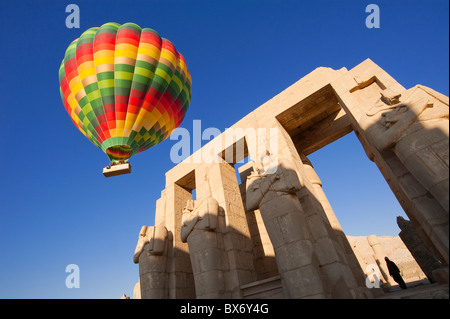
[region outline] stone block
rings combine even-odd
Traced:
[[[441,202],[442,207],[448,211],[449,207],[449,184],[448,175],[447,178],[436,184],[431,187],[430,188],[430,193],[432,193],[435,197],[440,199],[440,204]]]
[[[249,252],[241,251],[240,252],[234,251],[229,251],[227,252],[228,260],[228,267],[231,269],[251,270],[254,266],[253,261],[253,253]]]
[[[206,240],[209,244],[208,246],[213,246],[217,247],[218,245],[218,240],[217,235],[215,231],[209,231],[193,229],[195,230],[189,235],[189,245],[191,245],[194,247],[203,247]]]
[[[442,284],[449,284],[449,268],[447,267],[442,267],[444,268],[437,269],[432,272],[433,276],[437,283]]]
[[[408,172],[398,178],[399,183],[404,192],[408,194],[408,196],[412,199],[417,198],[423,196],[427,193],[427,190]]]
[[[273,277],[243,285],[241,287],[243,298],[248,299],[281,299],[285,298],[284,292],[281,283],[281,279],[279,275]]]
[[[306,240],[298,241],[286,244],[277,248],[276,251],[276,256],[278,268],[280,272],[284,272],[292,270],[301,267],[312,264],[314,259],[313,253],[314,249],[310,241]]]
[[[308,236],[308,232],[305,226],[302,216],[297,212],[287,212],[289,213],[277,217],[276,222],[278,223],[282,238],[283,238],[283,243],[288,243],[296,241],[309,239]]]
[[[253,244],[250,238],[237,231],[230,231],[230,232],[223,234],[222,233],[224,246],[225,251],[235,250],[238,251],[244,251],[251,252],[252,250]]]
[[[324,224],[324,222],[322,218],[317,214],[310,214],[306,219],[307,224],[312,237],[316,241],[322,238],[326,238],[330,236]]]
[[[140,286],[143,287],[147,287],[153,289],[157,288],[160,289],[164,289],[166,284],[166,280],[165,273],[157,273],[151,272],[153,273],[145,273],[140,275],[141,281],[142,282],[146,281],[144,282],[148,283],[144,286]]]
[[[312,297],[322,299],[326,297],[324,293],[324,288],[322,282],[318,273],[315,267],[311,265],[308,265],[303,267],[294,269],[290,271],[284,272],[282,279],[282,283],[285,290],[289,295],[290,298],[302,298]]]
[[[314,245],[314,249],[320,264],[323,268],[324,265],[341,262],[341,261],[335,249],[335,247],[333,241],[328,237],[324,237],[315,241]]]
[[[415,156],[411,156],[406,160],[405,165],[406,167],[415,172],[415,176],[422,184],[426,189],[430,189],[434,185],[436,181],[439,182],[448,179],[448,164],[442,162],[441,156],[439,156],[433,152],[430,152],[430,148],[426,148],[416,152]],[[433,174],[433,179],[429,178],[429,174]]]
[[[143,252],[145,253],[142,253],[139,259],[139,272],[141,273],[145,273],[159,271],[165,269],[166,265],[166,257],[164,256],[154,256],[147,254],[149,253]]]
[[[427,227],[431,227],[434,225],[440,225],[448,222],[448,213],[446,213],[442,207],[430,194],[426,194],[426,195],[412,200],[412,203],[416,208],[419,212],[423,212],[421,218],[426,221],[426,224],[421,222],[421,226],[426,233],[432,230]]]
[[[198,274],[195,278],[195,284],[196,294],[198,299],[211,298],[213,299],[226,297],[223,272],[218,270],[210,270],[212,271],[205,272]]]
[[[213,247],[199,251],[191,253],[191,257],[195,259],[198,264],[198,268],[199,272],[206,272],[212,270],[222,270],[227,269],[227,262],[223,250]]]

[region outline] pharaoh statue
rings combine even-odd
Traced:
[[[367,140],[381,152],[392,152],[417,182],[429,193],[423,194],[420,200],[416,200],[416,205],[422,213],[414,218],[420,218],[421,227],[428,236],[444,262],[448,264],[449,238],[448,233],[449,195],[449,98],[427,87],[418,85],[400,94],[385,90],[379,100],[360,118],[360,124],[365,132]],[[418,190],[407,183],[403,186],[417,198]],[[432,198],[436,201],[437,206],[428,200]]]
[[[286,161],[274,169],[273,164],[269,169],[265,167],[256,167],[252,173],[247,177],[246,188],[246,204],[248,210],[259,210],[273,246],[275,252],[277,265],[285,292],[289,298],[326,298],[324,288],[320,276],[314,250],[306,224],[304,212],[296,193],[301,187],[298,176],[291,163]]]
[[[139,234],[139,238],[133,259],[134,263],[139,263],[139,271],[141,298],[144,299],[164,299],[168,298],[168,277],[166,267],[166,258],[168,246],[168,232],[165,226],[153,226],[151,227],[143,226]]]
[[[183,210],[181,232],[181,240],[188,243],[190,259],[191,261],[197,298],[220,298],[224,297],[225,287],[223,268],[224,253],[220,238],[216,232],[218,225],[219,206],[217,201],[211,196],[199,201],[188,200],[186,205]]]
[[[448,216],[449,197],[449,98],[427,87],[418,85],[401,94],[390,92],[383,94],[373,107],[361,118],[360,124],[365,130],[367,138],[379,151],[392,150],[402,163],[417,180],[440,204],[446,210]]]

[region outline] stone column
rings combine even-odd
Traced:
[[[278,160],[280,163],[284,160],[290,162],[291,169],[295,172],[300,183],[301,187],[296,193],[304,212],[305,220],[308,231],[311,235],[312,242],[317,256],[327,289],[327,293],[332,295],[335,298],[365,298],[360,292],[355,278],[350,268],[347,263],[328,219],[321,204],[317,199],[313,185],[307,177],[307,173],[299,154],[291,138],[287,132],[282,126],[278,124],[278,150],[279,148]]]
[[[140,293],[142,299],[168,299],[168,274],[166,269],[168,242],[167,229],[163,226],[151,227],[143,226],[139,235],[139,239],[133,259],[135,263],[139,263]]]
[[[309,233],[303,210],[295,192],[301,188],[296,172],[280,165],[274,174],[261,174],[258,169],[248,177],[247,182],[246,202],[248,210],[259,209],[266,228],[272,243],[285,294],[288,298],[325,298],[329,297],[323,284],[319,267],[319,263]]]
[[[187,243],[183,243],[180,237],[180,233],[182,221],[182,212],[187,200],[192,200],[192,195],[190,191],[174,183],[170,182],[162,192],[161,197],[156,204],[155,225],[164,225],[167,229],[171,237],[170,245],[168,251],[168,259],[167,268],[169,280],[169,299],[184,299],[195,298],[195,288],[191,264],[189,256],[188,247]]]
[[[384,259],[386,256],[380,242],[376,236],[377,235],[371,235],[367,237],[368,242],[372,249],[374,253],[374,258],[379,268],[384,279],[384,281],[388,286],[392,286],[397,284],[392,278],[389,274],[389,271],[387,267],[386,263]]]
[[[197,299],[208,299],[231,298],[231,293],[226,291],[224,273],[227,269],[227,258],[225,253],[221,234],[217,233],[219,208],[218,203],[214,198],[209,197],[200,201],[188,201],[183,213],[181,232],[181,240],[188,243],[189,249],[189,253],[195,282],[196,294]]]
[[[133,291],[133,299],[141,299],[141,293],[140,286],[140,282],[138,281],[135,285]]]
[[[218,227],[216,231],[223,242],[223,248],[226,254],[226,261],[227,269],[224,273],[225,283],[225,290],[229,294],[229,298],[242,298],[240,286],[257,280],[253,259],[253,247],[243,205],[235,170],[233,166],[218,158],[218,163],[203,164],[198,166],[195,171],[197,201],[201,201],[208,197],[212,197],[217,200],[219,206]]]
[[[418,216],[414,216],[429,237],[431,241],[441,253],[448,265],[449,238],[448,233],[449,199],[449,157],[448,98],[440,97],[439,93],[425,87],[418,85],[406,91],[389,95],[383,94],[374,106],[366,111],[360,122],[364,128],[364,133],[366,137],[375,148],[383,154],[393,154],[405,171],[401,179],[408,182],[402,185],[409,195],[413,205],[423,213]]]
[[[254,253],[255,269],[257,273],[257,280],[261,280],[277,276],[279,276],[275,257],[275,253],[271,241],[259,210],[247,210],[246,213],[247,221],[252,240],[254,244],[253,253]],[[240,186],[242,199],[243,199],[244,207],[246,207],[246,182],[247,178],[253,171],[255,163],[249,162],[239,168],[239,171],[241,182]]]
[[[303,162],[307,177],[313,185],[317,200],[319,201],[322,206],[327,218],[345,257],[346,261],[352,272],[357,282],[359,287],[365,287],[365,275],[345,234],[322,188],[322,183],[308,158],[302,154],[300,154]]]
[[[438,260],[425,245],[417,232],[411,224],[411,222],[406,220],[403,217],[399,216],[397,218],[397,223],[401,231],[399,234],[399,236],[402,240],[408,249],[431,283],[435,283],[435,279],[433,277],[433,271],[438,269],[442,267],[442,264]]]
[[[413,88],[406,90],[384,71],[368,59],[331,84],[336,93],[339,103],[351,120],[353,127],[369,158],[375,162],[411,221],[421,228],[421,233],[428,237],[426,241],[434,246],[431,250],[440,252],[438,257],[442,263],[448,265],[449,259],[449,219],[448,189],[449,163],[448,151],[449,133],[448,115],[449,111],[449,98],[429,88],[419,85]]]

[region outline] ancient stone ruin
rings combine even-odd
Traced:
[[[371,298],[374,292],[367,287],[365,274],[324,193],[321,181],[307,155],[354,131],[369,159],[375,162],[409,219],[415,236],[407,246],[416,247],[426,245],[417,255],[431,254],[435,258],[430,265],[424,265],[427,275],[448,282],[449,224],[449,98],[421,84],[407,90],[369,58],[350,70],[343,69],[318,68],[250,113],[182,162],[166,173],[166,185],[157,201],[154,226],[142,228],[133,261],[139,264],[140,282],[135,292],[136,298]],[[374,253],[381,253],[381,245],[375,236],[367,239]],[[240,185],[233,165],[247,158],[251,161],[239,167]]]

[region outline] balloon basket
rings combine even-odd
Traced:
[[[110,177],[120,175],[127,174],[131,173],[131,167],[130,163],[123,163],[125,164],[120,164],[112,165],[103,168],[103,175],[106,177]]]

